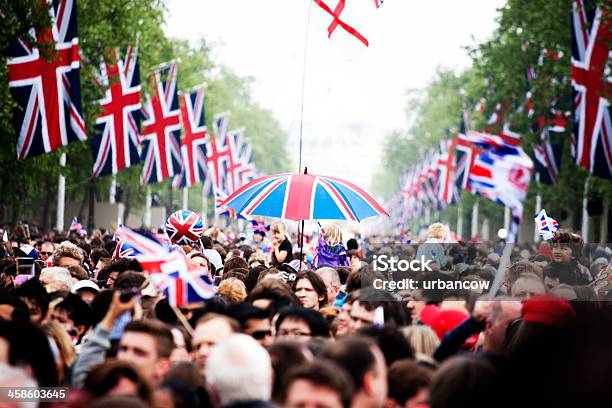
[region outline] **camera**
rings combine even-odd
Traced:
[[[122,289],[120,291],[120,301],[123,303],[129,302],[132,298],[134,296],[138,293],[138,289],[133,287],[134,288]]]

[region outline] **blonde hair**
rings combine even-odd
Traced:
[[[338,226],[334,224],[332,224],[325,228],[324,238],[328,245],[333,247],[337,245],[342,244],[343,240],[342,232]]]
[[[429,326],[423,325],[411,325],[401,329],[406,339],[411,345],[416,355],[419,353],[427,356],[432,357],[434,352],[440,343],[439,339],[435,332]]]
[[[280,221],[273,223],[271,227],[271,231],[273,234],[278,232],[283,234],[287,240],[291,242],[291,240],[287,232],[287,231],[286,227],[284,223]]]
[[[445,227],[443,224],[439,223],[432,223],[428,228],[428,233],[429,237],[436,239],[444,239],[446,234]]]
[[[84,259],[84,254],[82,250],[77,246],[71,242],[67,241],[63,241],[55,250],[53,254],[53,261],[55,266],[58,266],[59,259],[63,257],[67,257],[75,259],[82,263]]]
[[[246,299],[247,295],[246,287],[244,283],[236,277],[231,277],[221,281],[218,288],[218,294],[226,296],[232,303],[241,303]]]

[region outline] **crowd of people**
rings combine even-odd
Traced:
[[[308,251],[301,251],[281,221],[268,228],[255,227],[247,236],[210,227],[198,242],[178,246],[216,290],[213,298],[175,308],[150,280],[128,245],[116,239],[112,231],[96,230],[87,236],[15,228],[6,235],[0,269],[0,387],[68,387],[65,400],[45,404],[72,407],[178,407],[405,408],[553,406],[612,407],[608,384],[612,374],[612,309],[608,307],[609,269],[612,251],[604,245],[585,245],[578,234],[561,229],[551,241],[513,246],[508,267],[503,269],[504,243],[448,243],[443,224],[431,225],[425,243],[404,244],[398,236],[345,240],[339,226],[328,225]],[[424,257],[431,260],[431,271],[379,271],[372,266],[374,257],[384,254],[408,260]],[[434,280],[447,282],[468,281],[489,282],[485,290],[428,289],[421,283]],[[412,280],[421,284],[415,289],[388,291],[374,288],[374,280]]]

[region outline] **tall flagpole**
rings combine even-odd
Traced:
[[[478,227],[479,205],[479,201],[476,201],[472,209],[471,235],[470,239],[471,239],[478,236]]]
[[[506,206],[504,208],[504,228],[508,233],[510,229],[511,213],[510,208]]]
[[[66,154],[65,152],[61,154],[59,163],[60,165],[60,172],[58,180],[57,212],[56,215],[56,229],[60,232],[64,230],[64,223],[65,201],[65,187],[66,179],[63,173],[63,171],[66,165]]]
[[[301,97],[300,110],[300,117],[299,140],[299,146],[298,169],[298,173],[302,172],[302,157],[303,135],[304,102],[305,84],[306,75],[307,53],[310,19],[311,15],[312,1],[308,1],[309,4],[307,22],[305,35],[303,64]]]
[[[588,186],[590,178],[590,173],[585,180],[584,186],[584,190],[582,206],[582,236],[584,243],[587,243],[589,238],[589,217],[587,209],[588,199]]]
[[[147,185],[146,190],[145,206],[144,217],[143,223],[145,228],[150,228],[151,226],[151,210],[152,200],[151,189],[149,185]]]
[[[537,193],[536,197],[535,210],[535,214],[538,214],[541,210],[542,204],[541,204],[540,183],[540,174],[536,172]],[[534,229],[534,242],[538,242],[539,241],[539,237],[538,226],[539,225],[535,224]]]
[[[457,227],[456,232],[458,236],[459,237],[463,238],[463,208],[461,202],[458,204],[457,211]]]
[[[115,204],[116,202],[116,184],[117,186],[116,179],[116,174],[112,174],[111,183],[109,193],[109,203],[111,204]]]
[[[184,187],[183,190],[182,203],[182,207],[184,210],[188,209],[188,187]]]

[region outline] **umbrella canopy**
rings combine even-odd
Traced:
[[[368,217],[383,215],[388,215],[378,203],[362,189],[352,183],[333,177],[320,176],[312,174],[281,174],[258,178],[241,187],[228,197],[222,204],[233,209],[238,213],[247,216],[263,216],[294,220],[327,219],[360,221]]]

